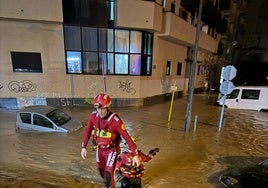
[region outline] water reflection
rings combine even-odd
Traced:
[[[122,108],[114,109],[122,118],[131,134],[135,136],[139,148],[146,152],[156,147],[161,150],[153,160],[145,164],[146,168],[143,184],[149,187],[170,187],[197,188],[222,187],[218,182],[218,175],[230,167],[237,166],[241,167],[261,161],[268,153],[268,130],[267,126],[268,118],[268,113],[252,111],[225,109],[225,123],[220,132],[218,130],[218,120],[221,108],[211,105],[207,105],[205,96],[195,96],[192,110],[192,120],[196,114],[199,119],[195,133],[193,129],[193,121],[188,135],[184,133],[185,113],[187,98],[177,99],[174,104],[171,122],[167,123],[169,107],[169,102],[141,108]],[[95,161],[95,151],[89,148],[89,155],[85,161],[80,158],[80,145],[84,128],[70,134],[56,133],[16,133],[14,127],[15,120],[14,111],[6,111],[1,108],[0,136],[0,165],[1,169],[0,176],[0,187],[101,187],[101,180],[97,171]],[[86,122],[90,109],[69,109],[67,113],[71,114]]]

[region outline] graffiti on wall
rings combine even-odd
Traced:
[[[122,91],[132,95],[135,95],[136,94],[136,90],[132,87],[132,82],[131,82],[127,79],[124,81],[119,81],[119,89],[123,90]]]
[[[51,93],[46,92],[42,93],[38,93],[37,92],[36,97],[41,98],[41,97],[44,98],[48,98],[48,96],[52,96],[50,97],[56,100],[56,104],[54,105],[59,106],[66,107],[75,106],[79,106],[79,104],[76,104],[74,99],[69,98],[67,94],[68,93],[59,93],[53,92]]]
[[[9,82],[8,86],[9,90],[16,93],[25,92],[30,92],[35,91],[37,87],[36,84],[28,80],[24,80],[20,81],[13,81]]]
[[[1,88],[2,90],[3,86],[0,82],[0,90]]]

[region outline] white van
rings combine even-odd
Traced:
[[[231,94],[227,95],[226,98],[225,103],[225,107],[230,108],[241,109],[245,109],[263,111],[268,111],[268,86],[238,86],[240,87],[235,87]],[[223,105],[223,97],[222,97],[217,101],[219,105]]]

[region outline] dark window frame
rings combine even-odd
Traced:
[[[43,72],[42,65],[41,53],[39,52],[24,52],[12,51],[10,52],[11,56],[11,60],[13,69],[13,72],[24,72],[37,73],[41,73]]]
[[[182,75],[182,64],[183,63],[179,62],[177,64],[177,75]]]
[[[108,42],[107,43],[106,50],[101,46],[101,49],[93,49],[95,50],[84,49],[83,40],[83,32],[82,28],[87,28],[87,27],[83,26],[83,27],[71,25],[64,25],[64,32],[65,34],[65,29],[70,32],[69,27],[71,28],[76,27],[75,31],[81,30],[79,31],[82,33],[75,35],[81,38],[72,41],[82,41],[78,44],[82,47],[78,47],[75,43],[76,48],[72,48],[72,44],[70,44],[70,40],[66,39],[68,36],[64,37],[66,43],[65,44],[66,70],[66,74],[75,74],[98,75],[103,75],[101,74],[110,75],[119,75],[142,76],[150,76],[152,73],[152,62],[153,34],[144,31],[136,30],[119,29],[105,28],[95,28],[97,31],[97,36],[106,29],[107,37],[104,41]],[[123,51],[117,51],[117,48],[115,46],[115,39],[116,31],[123,31],[128,34],[128,44],[125,46],[128,48]],[[92,72],[86,70],[89,64],[85,62],[88,58],[85,57],[85,54],[89,54],[94,52],[99,57],[97,61],[96,70]],[[131,43],[132,39],[131,37],[132,32],[141,32],[140,45],[140,52],[132,52]],[[117,68],[118,59],[115,58],[119,55],[127,55],[127,66],[125,66],[125,70],[120,72]],[[134,63],[130,61],[134,59],[130,58],[136,55],[140,56],[140,62],[134,64],[140,69],[133,72],[130,68]],[[102,72],[103,66],[100,58],[102,54],[106,54],[113,57],[113,60],[109,59],[108,63],[108,56],[105,62],[104,68],[107,68]],[[108,32],[110,37],[112,33],[112,38],[110,38],[113,43],[112,52],[108,45],[109,41]],[[78,53],[76,58],[70,58],[69,54],[74,54]],[[108,71],[107,67],[111,67],[110,63],[113,63],[113,69],[109,68],[113,71]],[[98,37],[96,42],[98,46],[101,45],[99,37]],[[73,59],[78,59],[75,66],[73,68]],[[72,33],[68,33],[69,36]],[[88,27],[89,29],[93,27]]]
[[[171,61],[167,61],[166,64],[166,74],[168,77],[171,73]]]

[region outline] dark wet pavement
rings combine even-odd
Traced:
[[[170,104],[168,101],[163,103],[139,108],[135,107],[111,109],[118,113],[125,123],[128,130],[136,139],[138,147],[145,153],[156,147],[161,149],[149,163],[145,163],[146,171],[142,180],[144,187],[155,188],[169,187],[196,188],[223,188],[218,182],[219,174],[231,167],[244,167],[258,162],[268,157],[268,113],[253,111],[225,109],[225,124],[218,132],[218,124],[221,108],[208,103],[208,95],[195,95],[193,102],[190,131],[185,134],[184,129],[186,112],[187,98],[175,99],[170,123],[167,122]],[[0,109],[0,169],[0,187],[101,187],[101,179],[97,171],[95,161],[95,152],[92,148],[88,148],[89,154],[86,160],[82,160],[80,156],[80,146],[84,128],[70,134],[58,133],[17,133],[13,127],[16,119],[14,110]],[[68,113],[77,117],[82,121],[86,122],[91,109],[63,109]],[[194,131],[194,116],[198,116],[198,122]]]

